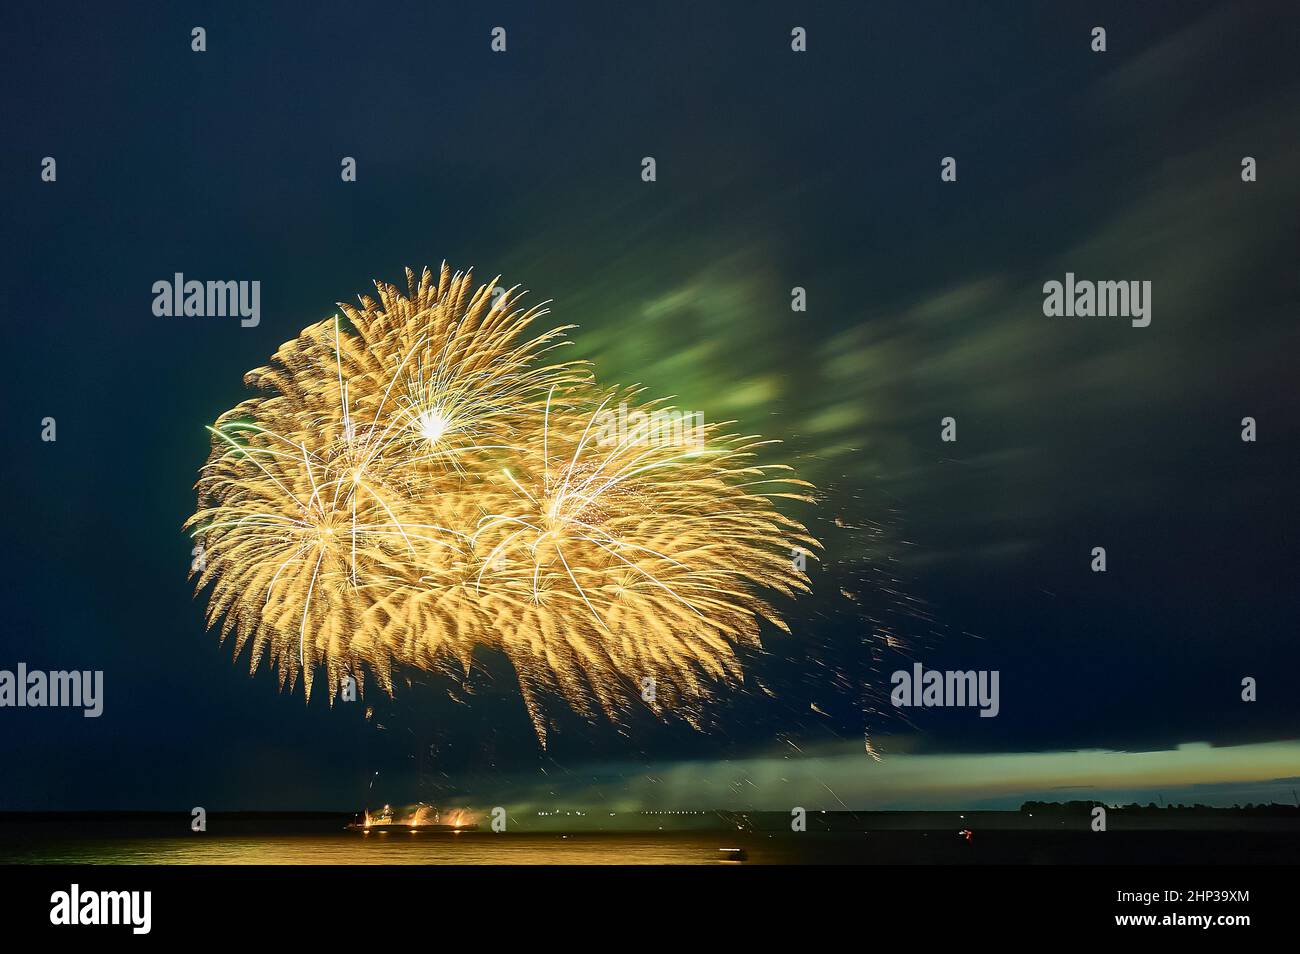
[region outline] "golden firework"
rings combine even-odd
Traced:
[[[444,265],[440,274],[407,272],[407,292],[377,281],[377,296],[307,328],[244,381],[263,392],[222,415],[211,429],[212,449],[197,483],[198,508],[186,525],[198,542],[197,589],[211,586],[207,622],[234,636],[236,656],[249,643],[253,672],[265,656],[290,688],[301,674],[308,697],[319,667],[333,686],[368,673],[391,694],[395,666],[467,673],[478,646],[500,651],[512,662],[538,738],[545,742],[544,700],[557,695],[583,715],[616,718],[634,703],[696,723],[714,684],[741,678],[736,646],[758,644],[760,616],[786,628],[769,598],[807,590],[807,578],[795,554],[817,548],[802,525],[776,508],[779,497],[808,501],[810,488],[786,467],[756,461],[764,441],[710,424],[662,434],[650,422],[683,420],[678,411],[631,388],[599,390],[586,363],[553,360],[567,327],[529,336],[545,307],[521,308],[518,288],[482,285]]]

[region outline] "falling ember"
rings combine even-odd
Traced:
[[[528,329],[546,310],[518,308],[518,291],[480,285],[444,265],[440,274],[407,272],[407,293],[377,281],[377,297],[308,327],[244,380],[262,392],[222,415],[210,430],[212,448],[197,482],[198,509],[186,524],[203,555],[194,568],[198,589],[210,587],[207,623],[234,637],[236,655],[249,644],[253,672],[265,658],[291,689],[300,675],[308,697],[321,668],[333,687],[368,673],[391,695],[396,666],[465,673],[478,646],[498,650],[510,659],[539,740],[545,745],[544,701],[554,695],[588,718],[615,719],[635,704],[694,723],[717,683],[740,680],[736,646],[757,646],[760,616],[787,630],[769,599],[807,591],[807,576],[790,553],[819,547],[800,523],[777,510],[775,499],[809,500],[810,486],[784,466],[756,463],[755,453],[769,442],[704,426],[702,443],[672,447],[629,436],[597,439],[601,411],[622,404],[658,409],[638,388],[599,389],[586,363],[551,361],[566,328],[528,337]],[[658,688],[653,700],[642,700],[641,687],[648,677]]]

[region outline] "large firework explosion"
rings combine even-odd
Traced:
[[[633,704],[700,724],[701,707],[718,683],[741,679],[736,646],[758,646],[760,616],[786,629],[770,598],[807,590],[807,577],[794,554],[818,547],[801,523],[777,510],[774,499],[809,500],[809,486],[783,465],[759,464],[755,454],[766,442],[706,424],[690,443],[656,440],[642,427],[611,436],[604,424],[615,406],[673,412],[635,388],[600,389],[586,363],[553,360],[567,327],[529,337],[545,307],[521,308],[519,289],[480,285],[444,265],[440,274],[407,272],[407,291],[376,281],[377,296],[307,328],[244,381],[262,393],[222,415],[210,430],[213,447],[197,481],[198,509],[186,524],[201,548],[196,587],[211,587],[207,623],[234,637],[235,655],[250,644],[252,672],[266,657],[285,687],[301,681],[309,697],[319,668],[335,688],[349,675],[363,685],[367,673],[390,694],[397,666],[467,674],[476,646],[499,650],[511,661],[539,740],[546,741],[545,699],[557,696],[589,719],[602,714],[614,721]]]

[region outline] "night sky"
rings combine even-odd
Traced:
[[[1223,801],[1283,799],[1300,767],[1300,732],[1297,555],[1300,17],[1292,3],[688,4],[318,4],[304,9],[114,9],[40,2],[5,10],[2,274],[8,307],[0,667],[104,670],[105,714],[0,708],[0,809],[358,809],[372,775],[392,802],[511,791],[648,804],[713,802],[781,808],[795,777],[851,806],[1007,804],[1047,792],[1195,793]],[[824,497],[808,518],[828,547],[811,597],[786,607],[794,634],[770,633],[743,690],[721,694],[708,732],[652,722],[591,726],[559,711],[550,749],[540,751],[507,667],[488,656],[466,690],[415,673],[393,702],[372,688],[361,705],[306,704],[205,632],[184,533],[210,422],[248,395],[241,377],[305,327],[384,279],[445,260],[545,298],[604,380],[636,382],[773,438]],[[999,670],[1002,712],[891,710],[888,673],[915,660],[930,668]],[[1153,282],[1152,324],[1044,317],[1041,285],[1065,276]],[[261,322],[154,316],[150,286],[178,272],[197,279],[261,281]],[[1040,766],[1024,784],[999,782],[1012,763]],[[790,52],[791,27],[807,27],[808,53]],[[940,182],[941,157],[957,157],[958,182]],[[1107,573],[1089,571],[1092,547],[1107,548]],[[207,28],[207,53],[190,51],[191,27]],[[957,418],[958,442],[940,442],[942,417]],[[488,48],[495,25],[509,31],[505,55]],[[794,285],[808,289],[808,312],[790,311]],[[340,181],[341,157],[357,158],[357,182]],[[1241,702],[1242,677],[1258,679],[1258,702]],[[1257,159],[1258,182],[1241,181],[1241,157]],[[656,157],[658,181],[641,181],[641,157]],[[1240,440],[1242,417],[1257,418],[1258,441]],[[57,182],[40,181],[44,156],[57,158]],[[1096,25],[1107,28],[1107,52],[1089,49]],[[44,417],[57,419],[57,442],[40,440]]]

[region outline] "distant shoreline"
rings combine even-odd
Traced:
[[[541,811],[534,807],[508,808],[507,831],[514,833],[749,832],[778,834],[791,831],[790,812],[686,809],[615,811],[599,806],[568,806]],[[807,832],[932,831],[1057,831],[1088,830],[1095,801],[1062,803],[1027,803],[1018,810],[806,811]],[[190,811],[0,811],[0,840],[60,837],[150,837],[191,831]],[[1203,831],[1300,832],[1300,808],[1279,804],[1228,808],[1205,806],[1107,806],[1107,824],[1110,831]],[[282,834],[338,832],[357,819],[359,812],[317,811],[213,811],[205,813],[208,833]],[[469,808],[469,820],[488,810]]]

